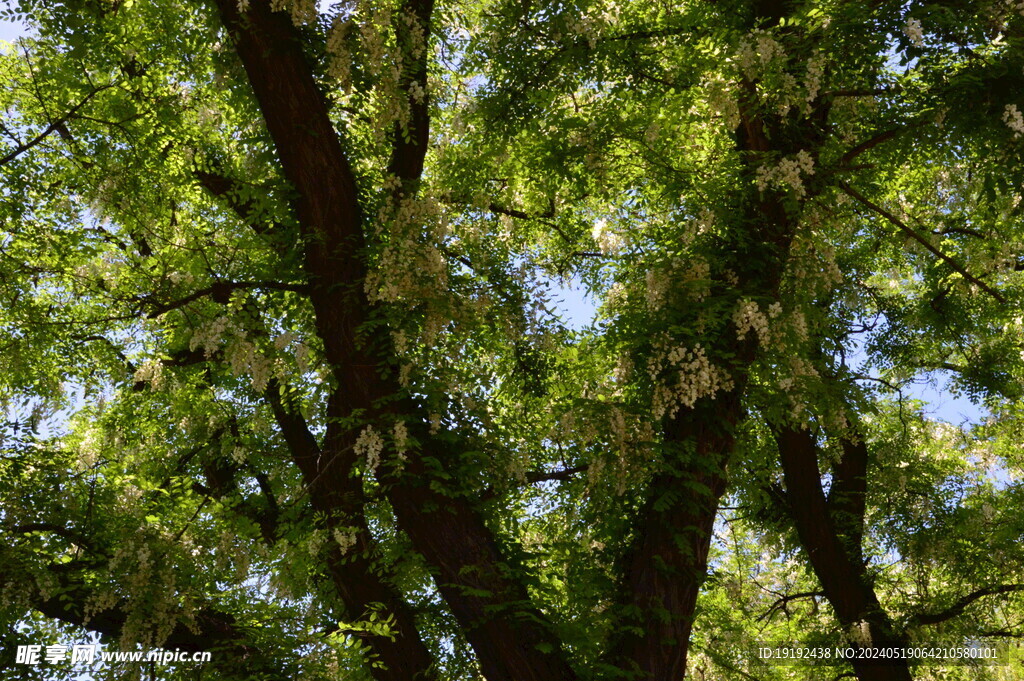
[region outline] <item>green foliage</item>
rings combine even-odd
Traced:
[[[209,667],[167,667],[164,678],[385,679],[387,646],[423,640],[437,679],[484,679],[492,652],[475,637],[492,621],[521,633],[538,660],[559,659],[581,679],[663,679],[623,651],[662,623],[688,635],[660,643],[699,680],[833,678],[852,667],[774,666],[752,656],[758,646],[839,641],[872,613],[846,616],[816,562],[783,444],[786,432],[808,433],[818,471],[811,488],[829,501],[831,530],[901,643],[1024,637],[1024,507],[1021,399],[1024,395],[1023,16],[1017,3],[712,3],[514,2],[438,3],[425,30],[418,3],[23,1],[4,10],[34,31],[0,56],[0,220],[0,535],[0,678],[68,678],[68,667],[30,669],[11,662],[16,645],[76,642],[93,631],[111,648],[196,646],[215,652]],[[316,130],[293,82],[272,81],[267,95],[241,46],[263,10],[291,39],[258,48],[283,61],[295,45],[323,101],[342,156],[295,171],[281,136]],[[643,600],[630,580],[645,569],[669,583],[700,587],[695,613]],[[916,679],[1014,679],[1014,666],[981,668],[911,665]],[[833,510],[855,446],[865,450],[861,511]],[[941,391],[971,400],[979,417],[958,424],[926,402]],[[326,166],[350,172],[354,188],[314,186]],[[584,291],[596,314],[559,307],[568,287]],[[337,205],[351,206],[356,225],[315,222]],[[713,529],[671,523],[705,513]],[[96,678],[125,678],[141,669],[106,668]],[[644,557],[664,522],[666,545]],[[421,499],[412,522],[402,503]],[[383,585],[361,601],[360,584]]]

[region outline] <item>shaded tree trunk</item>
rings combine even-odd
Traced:
[[[253,2],[243,16],[234,0],[217,0],[221,17],[230,31],[280,159],[284,175],[297,192],[296,211],[301,227],[306,271],[318,331],[338,385],[330,400],[327,433],[321,450],[298,417],[279,406],[274,410],[309,489],[313,505],[335,526],[359,525],[363,539],[369,541],[362,515],[361,479],[353,476],[355,429],[341,426],[356,412],[369,419],[396,410],[401,389],[384,357],[356,341],[358,331],[373,313],[363,290],[364,279],[362,215],[353,175],[288,15],[272,11],[267,1]],[[506,571],[497,540],[472,505],[444,491],[417,456],[412,455],[404,473],[387,480],[388,494],[400,526],[434,571],[437,585],[476,653],[481,669],[489,681],[554,679],[569,681],[576,677],[542,615],[530,602],[525,586]],[[396,681],[430,675],[430,660],[401,596],[379,579],[371,564],[349,559],[331,561],[338,593],[354,616],[369,603],[380,603],[397,618],[398,636],[371,638],[372,649],[386,665],[371,670],[376,678]],[[410,95],[413,111],[409,135],[397,134],[389,169],[408,186],[419,180],[427,140],[427,103]],[[429,20],[431,2],[413,0],[406,9],[424,24]],[[427,77],[425,68],[414,68],[404,80]],[[444,452],[425,452],[442,461]],[[431,438],[417,432],[420,442]]]
[[[863,529],[866,485],[867,451],[865,444],[845,441],[843,459],[835,470],[831,493],[827,499],[822,486],[818,458],[818,449],[813,434],[806,430],[785,427],[776,433],[785,480],[787,509],[816,576],[841,625],[847,631],[866,628],[871,647],[902,648],[906,645],[905,637],[898,632],[877,598],[866,569],[861,546]],[[905,660],[872,661],[853,659],[852,664],[859,681],[910,681],[912,677]]]

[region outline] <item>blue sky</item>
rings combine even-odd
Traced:
[[[0,40],[10,42],[24,33],[24,27],[18,23],[0,20]]]

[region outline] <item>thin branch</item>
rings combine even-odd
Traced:
[[[172,310],[180,308],[203,297],[210,296],[217,302],[226,303],[232,291],[248,289],[272,289],[306,293],[310,288],[305,284],[270,281],[252,281],[250,282],[217,282],[208,287],[199,290],[179,300],[161,304],[156,304],[151,301],[145,302],[154,304],[154,308],[148,313],[148,317],[156,317]]]
[[[967,607],[977,600],[987,596],[1018,592],[1024,591],[1024,584],[1008,584],[995,587],[981,588],[961,598],[948,608],[939,612],[929,613],[919,613],[910,620],[913,625],[928,625],[940,623],[953,618],[963,613]]]
[[[537,471],[525,473],[525,483],[532,484],[547,481],[566,481],[571,479],[581,472],[586,472],[589,468],[589,464],[584,464],[551,472],[543,472]],[[487,501],[497,496],[498,492],[492,487],[488,487],[479,494],[479,501]]]
[[[795,600],[806,598],[825,597],[824,591],[809,591],[785,595],[776,600],[763,614],[757,617],[757,621],[762,621],[770,619],[775,612],[785,610],[788,603]]]
[[[951,268],[976,285],[1003,305],[1007,303],[1006,298],[1001,294],[970,273],[949,256],[945,254],[892,213],[871,201],[844,182],[840,181],[838,185],[845,193],[884,218],[897,227],[905,234],[919,243],[936,256],[948,264]]]
[[[14,534],[27,534],[35,532],[48,532],[59,536],[92,552],[96,552],[91,542],[83,536],[74,531],[57,524],[42,522],[36,523],[26,523],[15,526],[8,531]]]
[[[863,142],[850,150],[840,158],[837,165],[841,167],[849,165],[847,164],[861,154],[897,136],[902,133],[918,127],[922,127],[923,123],[904,127],[900,127],[887,130]]]
[[[104,343],[124,364],[128,371],[133,374],[138,370],[135,365],[113,341],[102,335],[97,334],[83,337],[78,340],[83,343],[93,341],[99,341]]]
[[[581,465],[572,467],[551,472],[528,472],[526,475],[527,482],[532,483],[557,480],[564,481],[571,479],[579,473],[589,470],[589,464],[583,464]]]
[[[940,230],[933,230],[934,234],[942,235],[949,234],[961,234],[981,239],[988,238],[982,233],[974,229],[959,227],[946,227]]]
[[[194,174],[204,188],[213,196],[221,200],[244,222],[255,232],[263,236],[271,236],[280,235],[284,230],[284,226],[277,222],[261,223],[254,219],[260,212],[255,201],[249,199],[241,200],[238,190],[243,183],[215,172],[203,170],[196,170]]]
[[[418,183],[423,171],[425,156],[429,146],[430,103],[428,93],[428,56],[430,52],[431,19],[434,7],[434,0],[405,0],[394,24],[395,36],[402,53],[402,58],[406,65],[399,81],[399,90],[404,93],[409,113],[408,121],[394,124],[394,141],[387,172],[405,185]],[[405,186],[409,191],[413,186]]]
[[[547,210],[543,213],[533,215],[517,209],[504,207],[494,202],[489,204],[488,209],[494,213],[507,215],[514,218],[526,220],[537,219],[549,219],[555,217],[555,208],[553,200]]]
[[[79,110],[96,95],[101,92],[116,85],[112,83],[100,87],[94,90],[87,95],[76,105],[69,110],[64,116],[48,125],[40,134],[28,142],[22,144],[1,158],[0,159],[0,166],[4,165],[13,160],[23,153],[31,149],[43,141],[50,135],[55,132],[59,133],[68,120],[72,119]]]
[[[877,88],[875,89],[864,89],[858,90],[854,89],[848,90],[840,90],[828,91],[821,93],[820,98],[852,97],[863,97],[880,95],[890,93],[892,90],[885,88]]]

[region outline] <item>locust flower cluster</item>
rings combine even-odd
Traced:
[[[625,239],[620,235],[610,230],[606,220],[600,219],[596,221],[592,231],[592,236],[597,244],[601,252],[606,255],[612,255],[617,253],[625,246]]]
[[[699,342],[692,349],[684,347],[673,347],[665,336],[656,344],[647,366],[648,374],[655,383],[651,413],[656,421],[666,416],[672,419],[681,407],[692,408],[699,399],[706,397],[714,397],[718,392],[732,390],[733,382],[727,371],[712,364]]]
[[[904,27],[903,32],[915,46],[920,47],[924,46],[924,37],[922,25],[919,19],[912,18],[908,18]]]
[[[791,157],[781,159],[775,167],[762,166],[757,169],[756,180],[758,189],[763,192],[770,186],[789,190],[798,198],[803,198],[806,194],[803,177],[814,174],[814,159],[805,149]]]
[[[1020,138],[1024,131],[1024,117],[1021,112],[1015,104],[1007,104],[1004,111],[1002,118],[1005,124],[1015,133],[1014,136],[1015,139]]]
[[[357,455],[365,457],[366,461],[366,469],[369,475],[374,475],[381,461],[381,457],[384,447],[384,442],[380,434],[375,431],[373,427],[368,425],[361,432],[354,446],[354,450]]]

